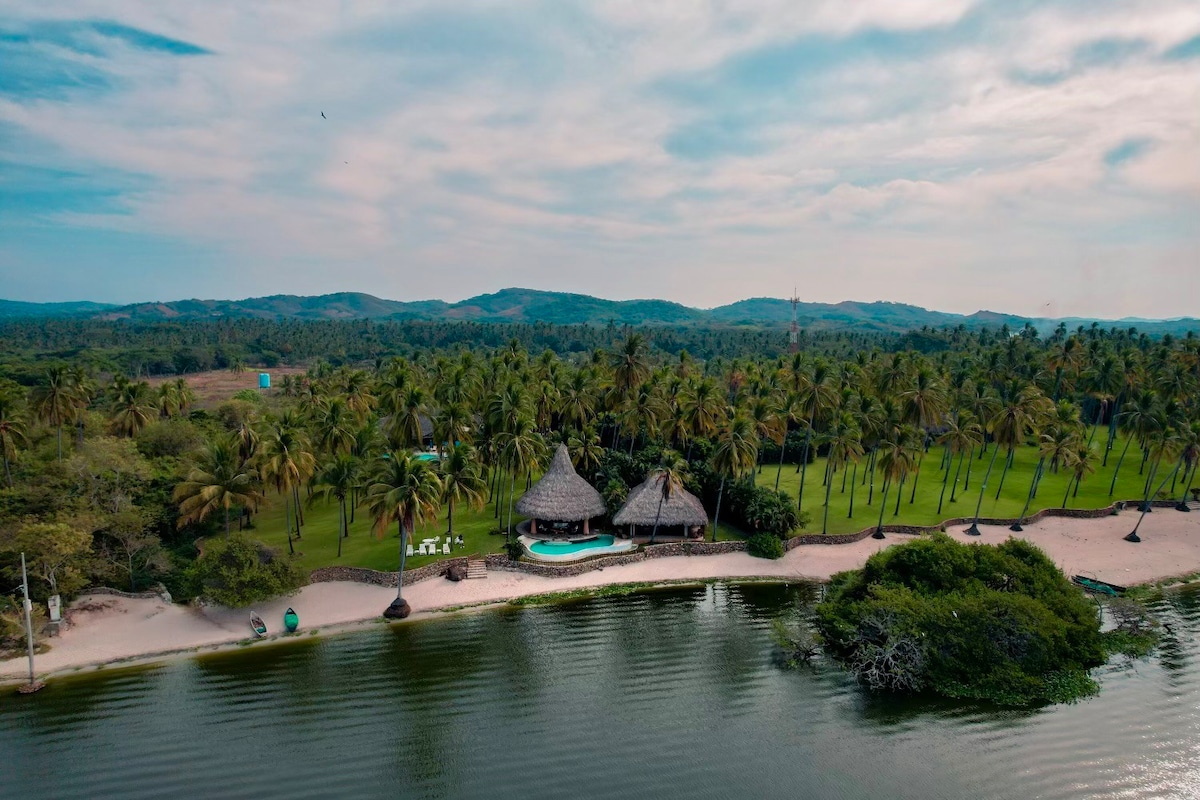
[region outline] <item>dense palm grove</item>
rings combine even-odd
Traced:
[[[825,335],[804,338],[798,354],[779,354],[778,336],[760,332],[632,331],[523,326],[502,346],[485,346],[504,326],[388,323],[278,323],[247,320],[179,325],[175,340],[160,327],[61,321],[6,324],[10,355],[0,380],[0,551],[10,579],[18,551],[30,552],[39,595],[69,594],[94,581],[139,585],[158,578],[186,595],[196,590],[194,540],[251,525],[261,509],[283,507],[287,548],[305,536],[305,517],[318,501],[337,507],[340,545],[356,516],[367,516],[377,532],[406,532],[448,510],[448,522],[490,504],[495,529],[512,532],[514,499],[532,482],[558,442],[566,443],[579,473],[596,485],[615,512],[628,489],[656,468],[701,497],[714,518],[779,541],[802,527],[828,530],[831,493],[850,491],[850,517],[866,508],[880,527],[888,511],[901,522],[921,485],[938,487],[937,513],[970,488],[976,516],[991,486],[1003,489],[1019,449],[1033,448],[1037,466],[1021,473],[1028,509],[1061,503],[1037,495],[1045,475],[1066,476],[1067,491],[1076,493],[1098,466],[1139,475],[1140,496],[1185,497],[1200,457],[1200,339],[1149,338],[1131,330],[1080,329],[1074,332],[927,330],[903,336]],[[285,377],[268,396],[250,389],[212,407],[198,407],[185,376],[156,385],[129,376],[164,370],[260,363],[266,347],[274,360],[311,360],[306,376]],[[778,492],[787,464],[799,472],[798,492]],[[770,339],[776,356],[746,356],[748,345]],[[151,371],[144,360],[155,347],[175,355]],[[437,461],[412,456],[431,441],[440,452]],[[686,340],[708,356],[697,359],[678,343]],[[555,346],[531,353],[528,344],[537,341]]]

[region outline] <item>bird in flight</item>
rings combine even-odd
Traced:
[[[327,119],[327,118],[323,111],[321,112],[321,116],[323,119]]]

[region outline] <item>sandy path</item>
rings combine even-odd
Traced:
[[[654,559],[565,578],[547,578],[516,572],[492,570],[486,579],[456,583],[434,578],[407,588],[405,594],[418,618],[440,609],[500,601],[523,596],[621,583],[761,577],[826,579],[838,571],[856,568],[878,549],[910,538],[893,535],[882,541],[868,538],[854,544],[801,546],[777,561],[760,560],[744,553]],[[149,600],[136,600],[99,595],[76,600],[73,626],[52,642],[52,650],[37,657],[38,673],[52,673],[75,667],[223,645],[243,640],[249,635],[247,611],[221,608],[198,609]],[[1117,584],[1136,584],[1200,571],[1200,514],[1158,509],[1148,516],[1140,532],[1144,541],[1134,545],[1121,539],[1136,523],[1136,512],[1093,520],[1051,518],[1027,527],[1021,535],[1043,548],[1068,574],[1086,573]],[[331,582],[309,585],[293,596],[258,606],[272,633],[280,631],[283,612],[290,605],[299,612],[304,629],[341,626],[376,619],[395,594],[393,589],[351,582]],[[997,543],[1012,535],[1006,528],[984,526],[982,537],[967,537],[960,528],[951,529],[950,534],[961,541]],[[25,673],[24,658],[0,662],[0,676],[14,677]],[[89,611],[82,608],[99,605],[104,608]]]

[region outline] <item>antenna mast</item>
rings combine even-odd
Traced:
[[[799,330],[797,314],[798,312],[798,304],[800,301],[795,287],[790,301],[792,309],[792,316],[789,335],[789,350],[792,354],[798,352],[798,336]]]

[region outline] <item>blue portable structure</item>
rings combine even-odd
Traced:
[[[262,371],[259,375],[259,389],[269,389],[271,385],[270,374]]]

